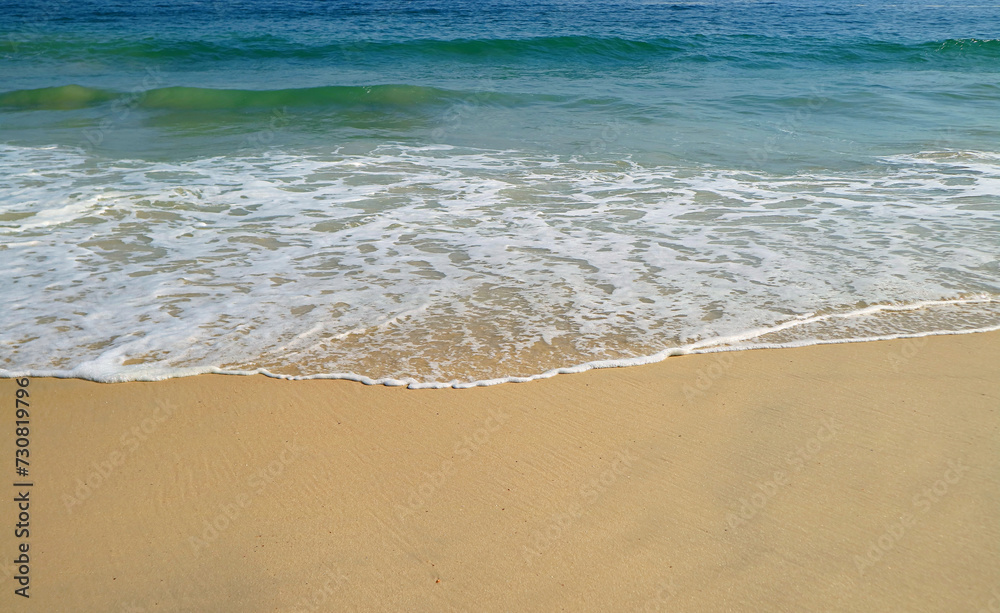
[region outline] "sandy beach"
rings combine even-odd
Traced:
[[[337,381],[282,381],[263,377],[201,376],[150,383],[99,384],[80,380],[0,380],[6,426],[0,428],[7,480],[0,545],[5,566],[0,609],[19,611],[793,611],[1000,611],[1000,332],[903,340],[685,356],[648,366],[593,371],[528,383],[463,390],[408,390]],[[15,403],[18,388],[30,392],[29,476],[15,477]],[[28,506],[28,535],[16,536],[18,505]],[[26,569],[30,600],[14,594]],[[27,565],[10,564],[27,543]]]
[[[1000,90],[1000,13],[995,5],[787,0],[768,2],[382,2],[235,0],[48,2],[9,0],[0,11],[0,524],[0,613],[633,612],[1000,612]]]

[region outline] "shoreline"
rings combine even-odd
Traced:
[[[359,385],[353,382],[208,375],[108,385],[77,379],[31,378],[31,599],[14,596],[16,568],[6,563],[0,608],[18,610],[182,611],[464,610],[927,610],[988,608],[1000,578],[1000,456],[1000,331],[776,349],[689,354],[683,359],[534,380],[531,385],[476,387],[462,392]],[[0,539],[4,560],[12,560],[18,540],[11,524]],[[19,382],[2,379],[0,398],[13,398]],[[15,450],[14,428],[3,428],[2,448]]]
[[[752,329],[739,333],[711,338],[657,351],[651,354],[625,358],[598,359],[567,366],[551,368],[533,375],[509,375],[485,379],[437,381],[387,377],[377,378],[350,372],[303,374],[276,373],[263,366],[252,370],[238,370],[212,366],[172,368],[153,368],[151,374],[141,374],[150,368],[130,365],[117,367],[132,369],[132,375],[122,372],[100,375],[100,360],[93,360],[67,371],[34,370],[14,371],[0,368],[0,380],[27,376],[37,378],[76,379],[103,383],[154,382],[204,375],[263,376],[274,379],[295,381],[318,380],[339,380],[355,382],[370,386],[405,387],[409,389],[465,389],[511,383],[524,383],[551,378],[563,374],[578,374],[592,370],[641,366],[658,363],[672,357],[769,349],[785,349],[837,344],[850,344],[944,336],[990,333],[1000,331],[1000,325],[956,330],[890,334],[862,337],[798,340],[779,342],[762,342],[734,345],[780,333],[785,330],[828,320],[851,319],[877,313],[897,313],[921,310],[928,307],[954,306],[998,303],[996,299],[983,295],[975,297],[920,301],[902,304],[875,304],[852,311],[820,314],[811,314],[777,324]]]

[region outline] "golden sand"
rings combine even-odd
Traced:
[[[29,476],[15,476],[15,380],[0,380],[5,423],[0,429],[6,479],[0,543],[4,574],[0,610],[52,612],[261,611],[1000,611],[1000,385],[1000,332],[894,341],[677,357],[655,365],[596,371],[528,383],[464,390],[407,390],[336,381],[289,382],[261,377],[203,376],[149,383],[99,384],[77,380],[30,379]],[[28,544],[29,600],[15,594],[22,568],[13,562],[21,544]],[[24,491],[30,500],[27,538],[16,537],[17,504]]]

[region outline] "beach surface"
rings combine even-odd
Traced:
[[[0,430],[6,480],[0,536],[4,575],[0,611],[154,611],[978,611],[1000,609],[1000,332],[889,341],[684,356],[647,366],[590,371],[527,383],[461,390],[410,390],[337,381],[286,381],[267,378],[209,375],[146,383],[101,384],[80,380],[0,380],[6,424]],[[15,476],[15,399],[18,388],[30,393],[29,476]],[[17,497],[29,498],[29,536],[16,538]],[[22,571],[28,570],[30,600],[15,594]],[[27,569],[12,563],[22,543],[29,546]]]

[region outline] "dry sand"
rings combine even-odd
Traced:
[[[16,381],[0,380],[4,485],[0,554],[5,563],[0,611],[233,611],[1000,611],[1000,354],[1000,332],[924,339],[678,357],[650,366],[603,370],[533,382],[467,390],[407,390],[336,381],[289,382],[256,377],[202,376],[154,383],[100,384],[76,380],[30,380],[30,538],[15,539],[14,433]],[[15,596],[17,545],[30,543],[30,600]]]

